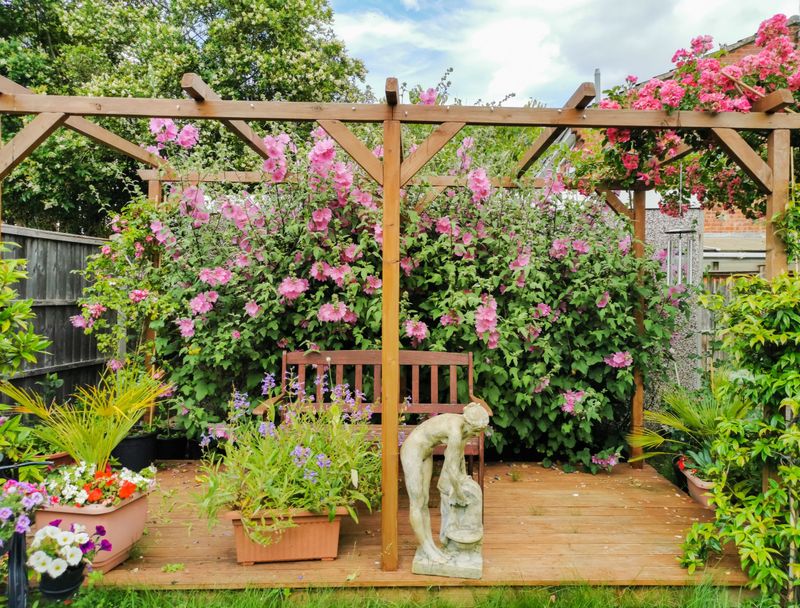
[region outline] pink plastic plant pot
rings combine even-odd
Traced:
[[[697,502],[703,506],[710,509],[714,509],[709,500],[712,494],[708,491],[714,487],[714,482],[705,481],[699,478],[688,469],[684,469],[682,472],[686,477],[690,496]]]

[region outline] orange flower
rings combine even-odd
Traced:
[[[96,488],[89,493],[87,500],[89,502],[96,502],[102,499],[103,495],[102,490],[98,488]]]
[[[136,490],[136,485],[128,481],[124,481],[122,485],[119,492],[119,498],[125,499],[131,496]]]

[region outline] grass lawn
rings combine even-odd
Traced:
[[[376,591],[367,590],[319,591],[250,590],[244,591],[134,591],[99,588],[85,590],[71,605],[75,608],[274,608],[282,606],[310,608],[452,608],[470,606],[481,608],[610,608],[700,608],[767,607],[753,599],[753,594],[704,585],[694,588],[629,588],[565,587],[518,589],[458,589],[424,590],[395,589]]]

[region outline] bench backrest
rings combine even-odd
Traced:
[[[398,355],[401,372],[401,409],[409,414],[461,413],[473,392],[473,353],[459,353],[401,350]],[[314,394],[316,403],[323,403],[322,377],[331,374],[328,386],[347,383],[350,388],[365,393],[364,404],[371,404],[373,412],[380,413],[381,378],[382,356],[379,350],[339,350],[306,353],[302,351],[284,352],[282,360],[282,388],[286,390],[288,379],[295,379],[310,394]],[[466,400],[459,401],[458,394],[459,375],[467,384]]]

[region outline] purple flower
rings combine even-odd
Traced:
[[[5,521],[12,517],[13,513],[12,509],[7,507],[2,507],[4,508],[0,508],[0,520]]]
[[[331,465],[331,460],[323,453],[319,453],[316,460],[318,467],[328,469]]]
[[[99,548],[100,551],[111,551],[112,547],[112,543],[107,539],[102,539]]]
[[[264,377],[262,381],[262,395],[267,395],[270,391],[276,387],[276,383],[275,374],[267,373]]]
[[[234,391],[233,401],[233,405],[234,409],[245,409],[249,407],[250,403],[248,399],[248,393],[241,393],[237,391]]]
[[[59,527],[63,520],[61,519],[55,519],[48,523],[48,525],[56,527]]]
[[[99,525],[97,526],[96,527],[95,532],[98,536],[102,537],[106,535],[106,530],[104,526],[100,525]]]
[[[292,452],[293,462],[298,468],[304,466],[311,455],[311,449],[307,447],[303,447],[302,445],[297,445]]]
[[[202,435],[200,440],[199,445],[201,448],[205,448],[210,444],[211,440],[211,439],[210,435],[204,435],[206,434]]]
[[[30,528],[30,520],[28,516],[23,514],[18,517],[15,528],[15,531],[19,533],[23,533],[23,534],[28,532]]]
[[[258,429],[259,434],[263,437],[265,437],[268,435],[271,437],[275,437],[276,430],[275,423],[271,422],[262,421],[259,426]]]
[[[90,552],[91,551],[95,550],[96,546],[94,542],[90,540],[85,543],[79,546],[81,550],[84,555]]]
[[[306,469],[304,475],[304,479],[313,482],[311,483],[316,483],[318,474],[315,470]]]

